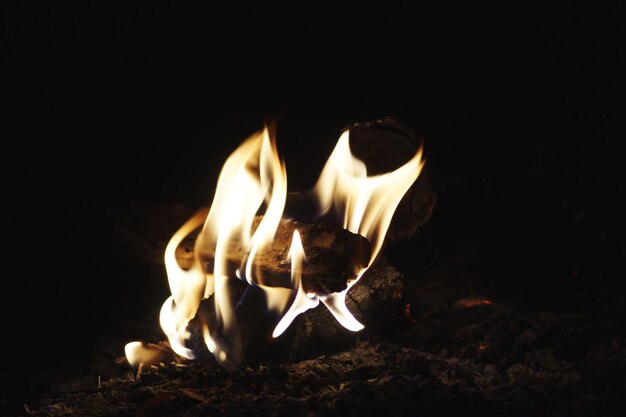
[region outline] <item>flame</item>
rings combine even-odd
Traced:
[[[292,241],[289,252],[289,256],[291,259],[291,275],[292,283],[295,293],[295,297],[289,309],[284,315],[275,328],[272,335],[275,338],[281,335],[289,326],[296,317],[309,309],[316,307],[319,303],[318,299],[315,295],[306,293],[302,285],[301,274],[302,264],[306,257],[302,244],[299,232],[294,230]]]
[[[245,275],[241,277],[241,267],[237,274],[251,285],[262,285],[257,281],[252,266],[254,258],[260,249],[272,242],[282,214],[286,199],[287,189],[287,181],[285,165],[279,159],[274,140],[271,140],[267,127],[260,132],[250,137],[228,158],[220,174],[214,199],[200,235],[196,242],[196,253],[200,253],[207,249],[214,248],[214,265],[212,273],[209,278],[214,284],[205,286],[204,297],[207,298],[214,294],[215,311],[218,323],[216,329],[211,330],[205,322],[203,334],[206,345],[222,364],[237,364],[240,360],[239,356],[241,349],[235,310],[235,305],[231,300],[228,281],[235,278],[229,275],[227,265],[227,250],[229,242],[234,239],[241,241],[248,249],[248,255],[244,267]],[[253,235],[251,231],[254,218],[265,200],[268,208]]]
[[[189,322],[195,315],[201,300],[203,291],[213,283],[208,281],[196,256],[190,269],[184,270],[179,266],[175,256],[176,250],[185,237],[202,225],[207,214],[206,210],[200,210],[179,229],[171,238],[166,248],[164,258],[170,289],[172,295],[164,302],[160,312],[160,324],[167,337],[172,348],[179,355],[192,360],[195,356],[192,350],[185,347],[185,340],[187,336],[186,328]]]
[[[372,251],[371,260],[375,259],[381,248],[395,210],[406,192],[419,176],[424,164],[421,147],[417,152],[407,163],[392,172],[380,175],[368,177],[365,163],[352,155],[349,144],[349,131],[346,130],[341,136],[330,157],[324,167],[316,185],[313,190],[321,206],[321,214],[326,214],[332,210],[342,222],[343,227],[352,232],[364,236],[370,243]]]
[[[367,268],[363,268],[343,292],[328,294],[306,293],[303,287],[301,273],[306,257],[299,231],[295,230],[288,256],[291,262],[291,288],[272,287],[265,284],[254,268],[254,259],[264,248],[272,243],[283,214],[287,193],[287,180],[285,164],[279,158],[274,139],[266,126],[262,131],[253,134],[227,159],[220,173],[213,201],[209,210],[201,210],[183,225],[172,237],[165,250],[165,262],[171,294],[164,302],[160,315],[160,324],[173,350],[182,357],[193,359],[196,355],[185,343],[189,336],[187,329],[189,322],[195,317],[202,299],[212,297],[215,314],[215,323],[201,322],[203,338],[207,347],[221,364],[228,367],[237,365],[241,360],[242,349],[237,318],[237,294],[231,294],[232,280],[240,279],[246,285],[260,288],[265,293],[266,309],[279,318],[272,335],[278,338],[298,315],[322,302],[345,328],[356,332],[364,327],[350,312],[345,303],[347,291],[360,280]],[[317,200],[322,210],[320,215],[335,214],[343,227],[368,239],[372,250],[370,265],[379,253],[394,212],[402,197],[417,178],[423,166],[421,148],[409,162],[390,173],[369,177],[364,163],[352,155],[349,145],[349,132],[345,131],[341,136],[311,193]],[[178,265],[175,254],[178,246],[189,234],[202,226],[196,241],[193,262],[189,269],[183,269]],[[127,360],[132,364],[149,359],[150,352],[140,342],[131,342],[126,347]],[[227,254],[230,243],[236,242],[245,249],[238,269],[234,272],[229,270]],[[199,257],[203,253],[214,253],[212,270],[206,272]],[[257,227],[253,228],[254,218],[264,210],[264,214]]]
[[[125,354],[128,361],[131,365],[139,364],[145,360],[143,356],[146,351],[143,348],[143,344],[140,342],[131,342],[125,345]]]
[[[370,266],[381,250],[385,236],[395,211],[402,198],[421,173],[424,163],[422,156],[422,148],[405,164],[391,173],[368,177],[365,163],[352,155],[349,144],[349,131],[345,131],[341,136],[336,146],[324,167],[313,192],[316,196],[321,208],[320,216],[333,211],[337,218],[341,219],[343,227],[368,239],[371,249]],[[342,292],[324,295],[319,298],[342,325],[352,331],[361,330],[364,326],[353,317],[345,303],[346,296],[351,287],[357,283],[367,269],[367,266],[358,275],[356,279],[348,283],[348,287]]]
[[[151,344],[145,344],[141,342],[130,342],[125,347],[125,354],[129,363],[132,365],[140,364],[149,365],[159,362],[171,355],[171,351],[168,350],[166,346]]]

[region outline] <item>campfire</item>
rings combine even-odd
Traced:
[[[221,171],[211,207],[197,212],[172,236],[165,250],[164,258],[171,294],[164,302],[160,314],[160,324],[171,348],[180,358],[195,359],[208,350],[223,367],[231,369],[264,355],[258,353],[282,335],[299,315],[322,304],[346,330],[357,333],[364,325],[346,305],[347,293],[362,279],[379,255],[395,211],[403,197],[421,173],[424,164],[421,147],[405,163],[388,172],[369,176],[366,164],[352,153],[350,145],[350,129],[344,131],[327,161],[314,188],[306,193],[288,193],[287,165],[280,159],[272,130],[267,127],[251,136],[228,157]],[[129,364],[154,363],[161,360],[165,350],[138,342],[130,342],[124,348]],[[181,250],[181,243],[192,240],[194,245]],[[200,338],[204,344],[195,343]]]
[[[289,189],[286,175],[302,174],[282,162],[269,127],[250,137],[225,161],[211,207],[198,211],[186,206],[140,201],[109,209],[117,215],[101,229],[89,233],[79,244],[107,237],[93,254],[118,254],[120,270],[137,261],[142,285],[164,278],[164,263],[170,285],[145,296],[136,307],[145,317],[116,322],[116,334],[99,344],[94,366],[72,377],[66,368],[60,382],[83,385],[53,390],[41,399],[23,406],[30,416],[138,415],[191,416],[219,415],[282,416],[307,415],[333,416],[402,415],[622,415],[624,374],[623,295],[595,294],[596,302],[574,311],[550,311],[520,302],[520,287],[499,286],[494,272],[509,274],[517,265],[489,269],[490,253],[472,205],[476,189],[456,174],[439,170],[444,162],[434,146],[437,170],[433,172],[433,193],[414,134],[391,119],[353,124],[342,134],[311,191],[296,193]],[[168,340],[163,339],[155,319],[161,303],[161,327]],[[553,302],[559,305],[573,295],[567,291]],[[92,212],[81,205],[75,214],[89,217]],[[140,335],[145,342],[127,342]],[[126,357],[118,357],[126,343]]]

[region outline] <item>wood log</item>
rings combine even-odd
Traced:
[[[333,225],[305,223],[289,219],[281,219],[272,243],[258,252],[253,261],[254,277],[262,284],[269,286],[291,288],[291,261],[288,254],[294,230],[299,231],[307,260],[303,263],[302,274],[303,287],[307,292],[326,293],[339,292],[346,288],[349,281],[355,279],[360,271],[370,263],[370,243],[363,237]],[[228,275],[234,277],[236,271],[246,259],[247,248],[240,239],[232,239],[226,251]],[[190,266],[194,256],[195,235],[192,235],[179,246],[176,253],[177,259],[183,268]],[[202,250],[199,256],[205,270],[209,272],[213,270],[215,247],[211,246]],[[256,230],[263,216],[258,216],[254,220],[252,230]]]

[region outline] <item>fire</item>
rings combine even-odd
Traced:
[[[345,298],[350,288],[357,283],[367,269],[363,268],[343,292],[335,293],[307,293],[302,286],[301,271],[307,256],[299,232],[294,230],[289,255],[291,266],[291,288],[273,287],[265,284],[254,268],[254,259],[261,250],[272,243],[283,214],[287,196],[287,180],[285,164],[279,158],[275,142],[267,127],[248,138],[226,161],[220,174],[211,208],[197,213],[173,235],[165,250],[165,262],[171,294],[164,303],[160,315],[160,324],[173,350],[182,357],[193,359],[196,354],[185,345],[189,335],[186,327],[195,316],[202,299],[213,297],[216,323],[202,322],[203,337],[209,351],[226,367],[236,366],[241,360],[241,341],[236,314],[238,300],[231,290],[231,280],[239,280],[247,285],[261,289],[265,295],[265,309],[280,317],[271,336],[279,337],[298,315],[323,303],[344,327],[354,332],[364,327],[346,307]],[[420,174],[424,164],[421,148],[410,161],[392,172],[376,176],[368,176],[365,164],[351,154],[349,143],[349,130],[342,134],[323,170],[316,185],[310,193],[317,201],[321,209],[320,216],[333,215],[342,227],[367,239],[372,249],[370,265],[379,253],[395,210],[403,196]],[[178,264],[175,255],[176,249],[189,233],[202,227],[196,240],[193,263],[189,269],[182,269]],[[234,274],[228,270],[227,255],[229,243],[234,240],[241,241],[246,249],[241,258],[241,264]],[[141,343],[131,341],[126,348],[127,358],[131,364],[150,356]],[[213,269],[206,272],[199,257],[204,252],[214,253]],[[263,216],[257,227],[253,229],[254,218],[262,212]]]

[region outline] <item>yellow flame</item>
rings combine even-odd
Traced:
[[[315,187],[314,191],[320,203],[322,214],[334,209],[343,220],[343,227],[352,232],[364,236],[370,243],[372,252],[371,259],[375,259],[381,248],[387,231],[396,208],[404,195],[418,177],[424,165],[421,147],[417,152],[407,163],[392,172],[368,177],[365,164],[360,160],[352,155],[349,144],[349,131],[345,131],[341,136],[335,148],[326,163]]]
[[[349,131],[345,131],[341,136],[336,146],[324,167],[313,191],[317,197],[323,214],[334,210],[336,215],[343,220],[343,227],[368,239],[371,247],[371,256],[370,265],[379,253],[394,213],[403,196],[419,176],[424,164],[421,147],[407,163],[392,172],[375,176],[367,176],[367,170],[364,163],[352,155],[349,144]],[[356,280],[349,283],[347,289],[339,293],[320,295],[320,299],[342,325],[352,331],[362,330],[363,325],[356,320],[346,307],[345,298],[351,287],[356,284],[367,268],[363,268]]]
[[[137,341],[131,342],[126,344],[125,349],[125,354],[127,359],[129,363],[133,366],[142,362],[142,354],[144,353],[143,348],[143,343]]]
[[[229,275],[226,252],[230,241],[236,239],[246,247],[248,255],[245,267],[245,278],[249,284],[257,284],[252,266],[255,255],[265,246],[272,242],[284,208],[287,190],[285,165],[279,159],[274,141],[270,137],[267,127],[247,139],[226,161],[220,174],[213,202],[208,213],[202,212],[191,219],[172,237],[166,249],[165,260],[172,296],[167,299],[162,308],[160,318],[161,325],[174,351],[180,355],[191,359],[195,354],[184,345],[188,336],[186,328],[190,320],[195,316],[201,299],[213,295],[218,327],[212,333],[207,323],[203,323],[203,334],[207,347],[222,362],[236,363],[238,359],[239,343],[237,323],[235,319],[235,306],[231,299],[228,286]],[[175,250],[187,235],[200,226],[203,221],[204,226],[196,241],[193,266],[188,270],[183,270],[176,261]],[[214,252],[214,271],[203,272],[198,255],[207,250]],[[275,309],[285,304],[290,296],[279,290],[268,298],[269,307]],[[254,218],[265,200],[267,204],[265,215],[253,235],[252,228]]]
[[[304,291],[301,278],[302,264],[306,257],[298,230],[296,229],[293,234],[292,241],[289,252],[289,256],[291,259],[291,273],[292,285],[295,292],[295,297],[289,309],[284,315],[275,328],[272,335],[275,338],[281,335],[298,315],[312,308],[316,307],[319,303],[318,298],[314,295],[308,294]]]
[[[212,286],[212,281],[208,280],[203,271],[199,260],[195,256],[191,268],[187,270],[182,269],[178,264],[175,254],[178,246],[189,234],[202,225],[207,215],[206,210],[200,210],[179,229],[171,238],[166,248],[164,258],[171,294],[162,306],[160,314],[160,324],[169,341],[172,348],[176,353],[191,360],[195,357],[194,352],[185,347],[186,331],[187,324],[195,315],[205,289]]]
[[[252,267],[254,259],[259,250],[270,244],[273,240],[284,210],[287,193],[287,181],[285,165],[279,159],[274,142],[270,143],[266,128],[264,131],[264,140],[261,148],[260,171],[261,188],[265,196],[270,196],[267,209],[251,240],[251,247],[246,266],[246,270],[245,277],[250,284],[258,282],[253,275]]]

